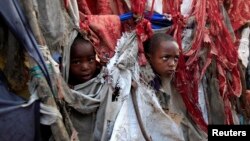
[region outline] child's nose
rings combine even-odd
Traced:
[[[176,66],[177,65],[177,61],[173,58],[170,58],[168,61],[169,66]]]
[[[88,69],[89,65],[88,67],[88,63],[82,63],[81,68],[81,70],[85,70]]]

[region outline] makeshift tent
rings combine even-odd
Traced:
[[[177,40],[182,50],[179,65],[176,74],[176,86],[184,101],[189,115],[201,130],[207,132],[207,124],[248,124],[250,115],[249,103],[247,100],[247,95],[246,90],[250,88],[249,45],[249,14],[246,14],[250,6],[250,2],[242,0],[223,1],[211,0],[177,0],[173,1],[169,0],[118,0],[114,1],[108,0],[63,0],[27,1],[28,5],[24,3],[20,4],[19,1],[9,0],[1,0],[0,5],[1,19],[4,23],[3,27],[7,26],[13,35],[5,36],[8,31],[2,28],[0,31],[0,48],[1,52],[0,61],[0,67],[7,79],[6,83],[10,84],[10,88],[18,94],[23,92],[27,99],[36,92],[41,102],[54,108],[51,109],[59,113],[49,116],[59,120],[54,120],[50,123],[55,140],[62,140],[77,139],[76,133],[65,113],[65,95],[72,94],[66,84],[68,77],[67,70],[62,72],[64,80],[61,78],[57,62],[53,62],[51,54],[59,54],[61,55],[69,53],[70,47],[78,31],[82,33],[86,39],[90,40],[98,54],[98,58],[105,64],[109,64],[113,56],[121,56],[115,53],[118,39],[122,38],[123,33],[135,31],[138,49],[137,53],[140,70],[137,75],[148,69],[143,68],[146,63],[142,43],[155,32],[165,32],[174,36]],[[30,109],[29,114],[34,116],[36,112],[34,108],[37,102],[35,102],[29,106]],[[18,59],[19,63],[14,64],[20,67],[12,67],[12,62]],[[13,36],[17,39],[17,44],[11,43]],[[15,57],[7,56],[14,50]],[[114,129],[119,129],[120,125],[118,122]],[[20,100],[19,106],[27,101]],[[31,78],[27,86],[27,76]],[[24,107],[21,107],[17,110],[12,110],[17,112]],[[64,136],[58,136],[58,133],[63,133]],[[126,64],[125,68],[128,67],[132,64]],[[61,108],[60,114],[57,107]],[[34,89],[28,90],[28,86]],[[6,90],[2,86],[0,90]],[[67,63],[65,59],[61,62]],[[121,94],[125,88],[120,90]],[[35,135],[30,137],[31,141]],[[60,118],[61,114],[64,121]],[[146,138],[145,135],[139,136]],[[62,64],[63,67],[68,64]],[[27,69],[30,69],[27,75]],[[113,135],[112,139],[116,139]],[[116,84],[116,81],[111,82]]]
[[[44,57],[41,53],[41,51],[38,47],[38,44],[30,27],[25,17],[18,1],[1,1],[1,18],[5,23],[8,28],[16,38],[17,40],[25,50],[31,58],[30,59],[30,64],[26,67],[30,67],[30,75],[31,79],[29,86],[30,97],[28,98],[31,106],[26,105],[32,108],[32,103],[38,99],[39,99],[43,102],[38,104],[45,108],[37,109],[43,114],[39,115],[43,118],[39,121],[44,124],[51,125],[52,132],[63,133],[65,134],[59,136],[53,136],[58,140],[69,140],[66,138],[69,138],[61,119],[60,120],[61,115],[57,108],[55,101],[52,94],[54,91],[52,84],[52,78],[47,65],[49,65],[45,61]],[[28,113],[29,115],[18,114],[22,109],[26,109],[24,104],[25,100],[16,99],[17,101],[16,106],[17,110],[12,110],[13,116],[18,115],[14,118],[20,119],[18,118],[24,118],[26,116],[30,117],[30,120],[36,120],[34,114],[32,117],[32,113]],[[9,134],[4,134],[3,139],[9,139],[13,138],[14,139],[13,135],[16,131],[10,129],[16,126],[12,126],[8,131],[10,131]],[[33,131],[33,130],[37,130],[33,134],[39,132],[39,128],[35,128],[34,124],[30,124],[30,127],[27,120],[25,123],[28,124],[28,128]],[[39,140],[39,136],[32,135],[31,131],[31,135],[26,137],[28,141],[29,140],[36,140],[35,137]],[[4,106],[5,106],[3,110],[14,109],[3,103],[6,101],[2,101]],[[2,87],[4,94],[8,94],[5,87]],[[25,135],[25,130],[20,131],[21,135]],[[17,138],[22,138],[20,139],[25,140],[26,138],[17,136]],[[17,126],[18,122],[15,122],[17,127],[22,126],[22,124],[18,125]],[[9,114],[3,113],[3,118]],[[9,65],[4,64],[3,68]],[[23,63],[28,60],[23,59]],[[2,58],[7,60],[8,57]],[[3,125],[3,127],[9,127]],[[44,115],[50,115],[48,116],[43,116]],[[20,129],[19,127],[15,129]]]

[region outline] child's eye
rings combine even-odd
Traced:
[[[78,60],[74,60],[70,63],[75,64],[77,64],[75,65],[82,63]]]
[[[162,57],[163,62],[164,61],[166,61],[170,58],[167,56],[166,56]]]
[[[95,62],[95,58],[94,57],[90,57],[92,58],[89,58],[89,62],[92,62],[90,63]]]
[[[179,59],[179,56],[177,56],[173,59],[176,61],[180,60]]]

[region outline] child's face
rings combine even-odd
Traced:
[[[83,83],[93,78],[95,75],[97,67],[97,65],[95,57],[95,53],[94,49],[90,43],[80,42],[79,42],[72,46],[70,57],[70,64],[69,77],[69,81],[73,84],[71,85],[76,85],[82,83]]]
[[[173,41],[161,41],[155,49],[149,56],[150,57],[149,60],[151,65],[156,73],[162,77],[170,77],[175,71],[178,63],[179,55],[179,49],[177,43]],[[152,48],[154,48],[153,46]]]

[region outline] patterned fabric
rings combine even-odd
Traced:
[[[77,0],[79,7],[79,11],[83,12],[84,14],[91,15],[108,15],[112,14],[111,6],[109,2],[109,0]]]
[[[116,45],[117,39],[120,38],[121,34],[121,23],[119,17],[115,15],[85,15],[81,14],[80,17],[81,21],[80,25],[81,31],[83,34],[87,35],[87,37],[91,42],[95,48],[97,54],[101,61],[106,63],[114,54],[114,50]]]
[[[80,19],[80,29],[83,34],[88,36],[85,38],[87,38],[91,41],[94,46],[98,56],[101,62],[106,63],[107,63],[110,58],[114,55],[114,49],[116,45],[117,39],[121,37],[121,31],[122,26],[118,14],[120,14],[124,13],[126,6],[124,2],[117,0],[118,1],[102,0],[77,0],[78,5],[79,9]]]
[[[200,43],[202,40],[203,35],[202,35],[205,24],[205,15],[204,17],[206,6],[205,8],[206,1],[203,1],[199,2],[193,2],[193,10],[196,10],[197,25],[200,27],[196,29],[196,37],[192,38],[194,39],[191,41],[196,43],[192,45],[191,49],[188,54],[183,54],[183,52],[181,52],[177,69],[176,76],[175,84],[177,88],[177,89],[182,96],[184,102],[187,108],[187,110],[192,119],[197,125],[199,128],[206,132],[207,130],[207,125],[204,119],[203,120],[202,112],[199,106],[198,99],[198,76],[199,78],[198,62],[192,62],[192,64],[189,63],[189,61],[193,59],[193,56],[189,55],[196,51],[199,52],[198,48],[200,47]],[[164,6],[163,8],[163,12],[172,14],[173,18],[173,25],[170,31],[167,32],[172,35],[176,38],[176,39],[179,45],[181,45],[182,40],[181,37],[184,26],[186,24],[185,21],[180,13],[180,8],[181,2],[180,0],[176,1],[172,1],[164,0],[163,2]],[[197,59],[197,56],[194,56],[195,59]],[[188,59],[188,62],[186,62],[185,59]],[[180,50],[182,50],[182,47],[180,46]],[[194,83],[189,83],[189,82],[193,82]]]
[[[250,19],[249,11],[250,5],[250,1],[244,0],[224,0],[225,6],[227,6],[227,10],[233,27],[234,31],[238,30],[240,28],[247,23],[249,23]]]
[[[124,1],[118,0],[77,0],[78,6],[80,11],[85,14],[88,15],[119,15],[125,13],[128,9]],[[66,0],[64,1],[69,1],[67,0]]]
[[[198,101],[198,87],[200,82],[207,70],[213,60],[216,61],[216,69],[217,74],[216,78],[218,81],[219,95],[223,100],[224,112],[225,116],[223,124],[234,124],[232,110],[233,105],[229,99],[234,99],[240,96],[242,88],[239,71],[237,67],[238,61],[238,54],[229,30],[222,19],[223,15],[221,9],[222,4],[221,1],[214,0],[204,1],[194,0],[192,4],[191,15],[193,16],[192,19],[194,21],[191,28],[194,28],[192,43],[189,49],[183,52],[183,59],[181,56],[176,75],[176,85],[180,93],[181,93],[190,115],[200,128],[206,131],[207,127],[206,123],[202,117],[202,113]],[[179,13],[180,1],[169,1],[165,0],[164,11],[172,14],[174,24],[171,33],[177,40],[180,45],[181,42],[181,34],[186,21]],[[246,6],[249,2],[240,2],[236,1],[230,1],[234,4],[235,8],[233,7],[229,13],[231,20],[235,15],[239,16],[232,22],[234,29],[236,29],[245,22],[247,21],[247,17],[245,13],[248,9]],[[206,56],[204,59],[202,54],[200,53],[205,52]],[[242,12],[237,6],[241,6]],[[237,11],[242,13],[238,15]],[[205,9],[211,9],[208,11]]]

